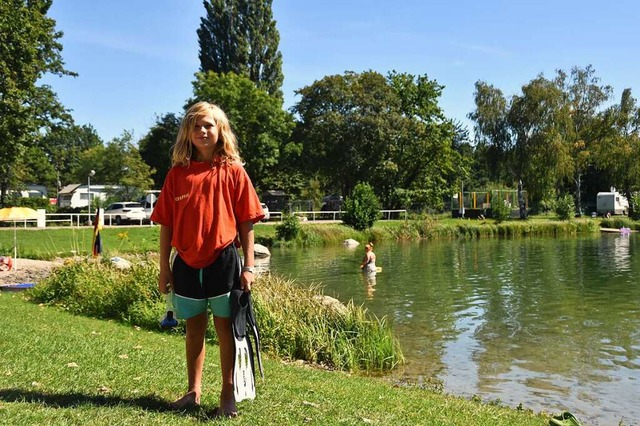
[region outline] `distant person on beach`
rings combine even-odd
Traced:
[[[360,265],[360,269],[367,273],[376,273],[377,270],[376,265],[376,256],[373,250],[373,244],[374,243],[370,242],[365,245],[365,254],[362,261]]]
[[[166,294],[173,289],[176,317],[186,319],[186,360],[188,384],[187,393],[169,405],[171,409],[180,410],[200,405],[203,368],[205,360],[205,336],[211,310],[219,344],[222,381],[217,416],[237,417],[233,378],[235,351],[231,314],[231,289],[239,289],[250,292],[254,277],[254,236],[253,225],[264,217],[260,201],[240,159],[236,138],[231,129],[226,115],[218,106],[205,102],[198,102],[189,108],[182,121],[172,153],[172,167],[169,171],[151,217],[152,221],[160,224],[160,259],[159,292]],[[239,236],[245,263],[241,267],[239,254],[234,243]],[[178,254],[171,265],[170,256],[173,247]]]

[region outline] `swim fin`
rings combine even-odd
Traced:
[[[235,345],[234,374],[234,394],[236,401],[255,398],[255,375],[254,356],[257,356],[260,373],[264,377],[260,353],[259,336],[251,304],[250,293],[246,293],[242,290],[236,289],[231,291],[232,315],[232,328]],[[247,331],[247,324],[251,328],[254,338],[255,350],[252,346],[249,334]]]
[[[249,297],[248,301],[247,310],[247,321],[252,333],[254,341],[254,347],[252,351],[254,356],[257,360],[260,373],[262,379],[264,379],[264,373],[261,355],[261,349],[260,336],[253,308],[250,297]],[[253,357],[252,355],[252,365],[253,367]],[[252,370],[255,372],[255,368]]]
[[[239,336],[237,329],[232,325],[235,344],[235,353],[233,377],[234,393],[234,397],[237,402],[246,399],[254,399],[256,394],[254,376],[251,364],[251,350],[249,345],[247,336]]]

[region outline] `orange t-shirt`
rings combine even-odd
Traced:
[[[151,216],[152,221],[173,228],[171,244],[186,263],[193,268],[202,268],[209,265],[215,261],[223,249],[236,239],[238,224],[249,221],[255,223],[264,217],[261,204],[249,177],[242,165],[236,162],[229,164],[213,166],[209,163],[191,161],[189,166],[175,166],[170,169]]]

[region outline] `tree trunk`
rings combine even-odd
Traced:
[[[578,216],[582,216],[582,210],[581,189],[581,174],[582,173],[578,172],[575,182],[576,182],[576,211],[578,215]]]

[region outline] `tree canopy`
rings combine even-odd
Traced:
[[[92,169],[96,172],[93,182],[105,185],[121,186],[122,188],[117,195],[119,199],[125,201],[138,199],[144,191],[151,188],[153,184],[152,175],[154,171],[150,166],[143,161],[138,150],[132,142],[132,135],[126,131],[119,137],[114,139],[105,145],[97,145],[83,152],[80,156],[80,165],[76,170],[75,181],[84,182]]]
[[[442,204],[442,194],[450,192],[456,152],[452,149],[454,126],[445,117],[436,102],[443,87],[425,77],[393,72],[386,77],[376,72],[370,71],[362,73],[348,72],[342,75],[328,76],[298,91],[302,99],[292,108],[299,118],[295,138],[303,144],[302,167],[310,174],[318,173],[328,179],[329,187],[338,188],[342,194],[349,196],[358,182],[369,183],[386,206],[392,206],[398,202],[396,194],[399,190],[411,191],[411,202]]]
[[[63,34],[55,29],[55,21],[46,16],[53,0],[13,0],[0,2],[0,139],[3,143],[3,154],[0,158],[0,204],[4,204],[8,189],[17,183],[14,166],[20,161],[30,147],[34,147],[45,131],[56,123],[70,122],[71,118],[49,86],[37,84],[41,77],[48,73],[62,76],[75,74],[65,69],[61,54],[62,46],[59,40]]]
[[[602,143],[605,134],[611,135],[611,124],[606,124],[602,117],[605,102],[609,99],[612,91],[611,87],[601,84],[592,66],[584,68],[574,67],[569,74],[559,69],[552,80],[540,75],[523,86],[521,92],[506,100],[500,90],[485,82],[476,82],[475,98],[476,108],[469,116],[475,123],[476,156],[479,164],[488,168],[491,178],[512,187],[519,181],[523,181],[528,191],[530,201],[535,209],[547,209],[560,195],[569,192],[575,193],[576,207],[579,214],[582,208],[583,179],[584,175],[592,175],[598,163],[603,164],[595,155]]]

